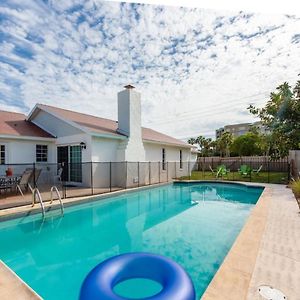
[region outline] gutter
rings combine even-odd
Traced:
[[[184,144],[179,144],[164,142],[159,141],[155,141],[151,140],[143,139],[143,142],[153,144],[166,145],[175,147],[173,146],[175,146],[179,148],[186,148],[190,149],[194,147],[192,145]]]
[[[55,137],[51,138],[42,137],[26,136],[7,135],[0,134],[0,138],[6,139],[10,139],[25,140],[42,141],[55,142],[56,140],[56,138]]]

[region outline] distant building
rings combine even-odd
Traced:
[[[250,123],[242,123],[238,124],[226,125],[216,130],[216,139],[218,139],[224,132],[228,132],[232,134],[234,138],[235,137],[238,137],[250,131],[251,127],[255,126],[258,130],[259,132],[264,134],[268,132],[268,130],[262,125],[260,121],[256,121],[258,122]]]
[[[216,130],[216,139],[220,138],[221,136],[224,132],[224,127],[222,127]]]

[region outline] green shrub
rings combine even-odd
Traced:
[[[300,198],[300,180],[296,180],[298,181],[294,181],[292,184],[292,189],[294,193],[297,198]]]

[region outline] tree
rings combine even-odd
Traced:
[[[205,144],[205,137],[200,135],[201,136],[199,136],[196,138],[196,142],[198,145],[202,153],[202,150]]]
[[[232,134],[228,132],[223,132],[225,133],[222,133],[221,137],[216,140],[216,147],[218,151],[219,151],[221,156],[230,156],[230,148],[233,142],[233,136]]]
[[[270,93],[270,98],[264,108],[257,108],[252,105],[248,106],[249,112],[260,118],[263,125],[267,127],[270,131],[269,148],[270,155],[274,157],[285,157],[288,153],[289,150],[295,149],[299,149],[300,133],[300,80],[298,80],[294,88],[293,88],[286,82],[278,86],[275,92]]]
[[[205,138],[203,142],[202,155],[205,156],[210,156],[212,152],[213,146],[213,142],[211,138],[206,138],[206,140]]]
[[[259,137],[259,147],[261,151],[261,154],[265,156],[270,156],[272,143],[272,138],[271,134],[260,134]]]
[[[194,138],[190,138],[188,139],[188,143],[192,145],[197,144],[199,146],[202,156],[210,156],[212,153],[215,146],[215,142],[214,140],[213,142],[211,138],[204,138],[206,137],[199,135],[196,139]]]
[[[261,154],[262,150],[260,146],[261,141],[260,137],[257,133],[249,132],[245,134],[240,136],[235,139],[234,140],[231,146],[231,151],[239,155],[240,156],[246,156],[257,155]]]
[[[193,145],[197,143],[196,139],[194,138],[189,138],[187,142],[189,143],[187,144]]]

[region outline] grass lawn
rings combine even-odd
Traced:
[[[233,172],[232,171],[227,174],[229,175],[217,179],[219,179],[237,181],[255,182],[268,183],[279,183],[284,184],[288,182],[288,176],[287,172],[268,172],[261,172],[258,174],[252,174],[251,177],[244,177],[240,175],[237,171]],[[188,176],[181,177],[180,179],[185,180],[212,180],[216,179],[216,175],[209,171],[193,171],[190,177]]]

